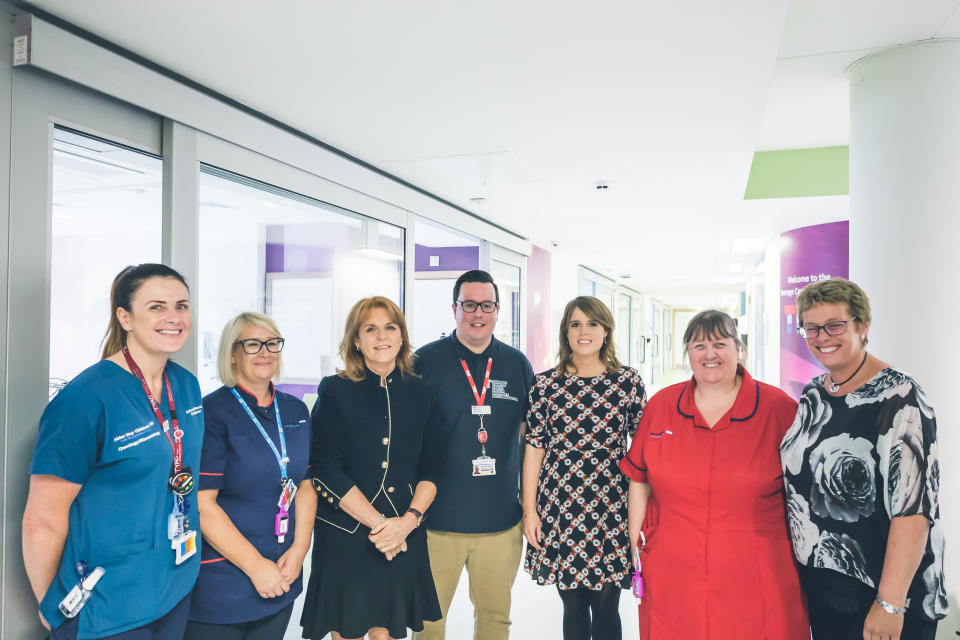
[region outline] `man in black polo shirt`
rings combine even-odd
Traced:
[[[444,618],[436,622],[426,622],[423,632],[416,634],[417,640],[442,640],[445,636],[446,616],[463,568],[467,567],[475,618],[475,640],[504,640],[509,638],[511,589],[519,568],[522,551],[522,513],[517,496],[523,449],[521,439],[534,373],[524,354],[492,337],[499,312],[499,292],[489,272],[474,270],[462,274],[453,287],[453,307],[457,330],[449,337],[427,344],[418,351],[414,369],[436,390],[445,416],[448,439],[448,455],[438,494],[427,518],[429,558]]]

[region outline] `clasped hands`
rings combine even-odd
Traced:
[[[373,527],[368,537],[380,552],[384,553],[389,562],[400,553],[407,550],[406,538],[416,526],[415,519],[405,516],[387,518]]]

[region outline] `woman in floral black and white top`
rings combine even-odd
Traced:
[[[935,416],[922,390],[913,378],[881,361],[865,350],[871,318],[868,298],[858,285],[840,278],[814,283],[803,289],[797,299],[801,333],[814,357],[829,371],[806,384],[795,421],[780,444],[791,538],[807,598],[814,640],[841,638],[934,640],[938,620],[948,613],[943,574],[944,537],[938,506],[939,475]]]

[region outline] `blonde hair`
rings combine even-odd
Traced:
[[[396,366],[402,376],[415,375],[413,369],[413,354],[403,313],[393,301],[383,296],[374,296],[359,300],[351,309],[346,319],[344,333],[340,346],[340,355],[345,364],[345,368],[337,371],[338,376],[354,381],[363,380],[366,376],[365,362],[362,354],[356,346],[354,341],[359,338],[359,330],[373,310],[379,308],[385,310],[393,323],[399,327],[401,334],[401,344],[396,359]]]
[[[600,360],[604,365],[607,372],[612,373],[619,371],[621,364],[616,355],[613,335],[615,326],[613,316],[605,304],[597,298],[590,296],[579,296],[570,301],[565,308],[560,325],[559,336],[559,348],[557,358],[557,373],[562,376],[571,375],[577,370],[572,361],[573,352],[568,339],[568,330],[572,314],[575,309],[580,309],[589,319],[598,323],[606,330],[607,334],[599,353]]]
[[[234,349],[240,349],[240,345],[235,344],[244,330],[249,325],[258,326],[272,333],[279,338],[283,337],[274,321],[268,316],[255,312],[243,312],[228,321],[222,330],[218,352],[218,374],[221,381],[226,387],[234,387],[237,383],[233,365],[231,361]],[[282,353],[278,353],[277,370],[274,376],[274,381],[279,380],[282,369]]]

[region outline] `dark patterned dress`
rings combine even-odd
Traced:
[[[526,443],[546,450],[538,485],[537,506],[544,538],[539,551],[527,546],[524,568],[539,584],[555,584],[561,589],[585,588],[597,590],[612,582],[629,588],[631,566],[627,514],[628,478],[620,473],[617,464],[627,451],[628,437],[635,433],[646,399],[645,389],[638,371],[622,366],[619,371],[590,378],[558,375],[554,369],[538,374],[530,393],[530,408],[527,418]]]
[[[846,575],[875,590],[880,582],[891,517],[923,515],[932,525],[922,559],[909,588],[910,611],[932,621],[944,617],[947,611],[943,564],[944,536],[938,507],[939,473],[935,415],[920,387],[912,377],[896,369],[886,367],[856,391],[840,397],[830,396],[824,388],[824,374],[810,381],[804,389],[794,423],[784,437],[780,449],[787,494],[787,511],[794,554],[799,563],[814,570],[827,570]]]

